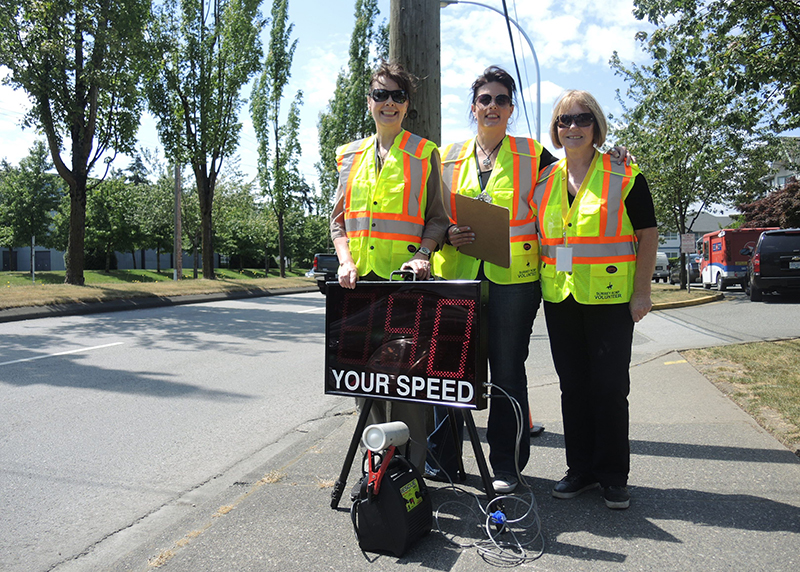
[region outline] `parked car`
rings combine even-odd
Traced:
[[[314,257],[313,265],[310,271],[316,280],[319,289],[322,294],[326,294],[326,281],[337,281],[337,274],[339,263],[337,254],[333,253],[317,253]]]
[[[696,258],[689,261],[689,272],[687,276],[689,283],[700,283],[700,261]],[[670,284],[675,284],[680,283],[681,265],[678,258],[678,261],[670,265]]]
[[[772,292],[783,293],[794,290],[800,292],[800,229],[767,230],[761,234],[754,248],[747,246],[740,253],[750,256],[747,268],[745,289],[752,301],[761,301],[764,293]]]
[[[669,278],[669,261],[666,253],[661,252],[657,252],[656,265],[653,274],[652,279],[658,283],[659,279],[666,283]]]

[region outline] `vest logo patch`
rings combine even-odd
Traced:
[[[611,265],[607,267],[606,268],[606,272],[610,274],[615,274],[618,270],[617,266]]]
[[[417,249],[414,245],[411,244],[407,246],[407,249],[409,253],[416,253]]]
[[[531,250],[532,247],[530,243],[525,243],[523,247],[525,251]]]

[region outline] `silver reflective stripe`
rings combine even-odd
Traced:
[[[346,220],[347,233],[369,230],[370,226],[370,217],[357,217],[349,218],[349,216]]]
[[[366,138],[348,144],[342,153],[342,157],[341,168],[339,178],[340,182],[344,187],[346,185],[355,162],[356,153],[364,142],[371,138]]]
[[[620,165],[615,161],[611,161],[612,172],[609,176],[609,186],[607,206],[607,212],[608,214],[604,231],[606,237],[616,236],[617,230],[620,226],[620,220],[622,216],[622,208],[621,210],[623,182],[626,172],[626,168],[624,164]]]
[[[463,141],[463,142],[451,144],[442,160],[442,179],[445,190],[453,191],[450,186],[454,173],[459,155],[467,141]],[[449,208],[449,198],[447,198],[448,206]]]
[[[539,176],[539,181],[535,187],[534,196],[534,204],[541,209],[541,203],[544,197],[549,178],[553,175],[554,171],[561,162],[557,162],[549,165],[543,170]]]
[[[519,188],[517,191],[518,203],[516,216],[516,220],[525,220],[530,217],[531,210],[528,202],[529,192],[534,184],[536,174],[534,165],[538,163],[531,152],[530,142],[527,138],[515,138],[514,139],[517,148],[518,162],[518,174]]]
[[[419,157],[416,153],[418,147],[423,140],[423,138],[419,136],[412,133],[410,134],[404,145],[400,148],[405,151],[412,156]]]
[[[536,230],[536,225],[535,220],[532,220],[528,223],[523,225],[517,226],[511,226],[509,233],[510,237],[531,236],[531,240],[535,240]]]
[[[632,240],[628,242],[604,244],[579,244],[571,243],[572,252],[573,258],[602,258],[635,255],[636,251]],[[556,249],[563,245],[551,245],[541,244],[541,257],[554,259],[556,256]]]
[[[385,233],[406,235],[413,236],[420,236],[420,225],[405,221],[381,219],[374,218],[371,221],[369,217],[356,217],[347,219],[347,233],[363,231],[369,231],[375,233]],[[374,223],[374,227],[370,226]]]
[[[422,160],[412,155],[409,155],[409,176],[405,182],[412,187],[408,193],[408,199],[407,212],[409,216],[415,217],[419,216],[420,210],[420,203],[424,191],[423,187],[426,181],[423,178],[424,166]]]
[[[531,140],[521,137],[514,137],[518,153],[533,156],[535,155],[535,151],[531,145]]]

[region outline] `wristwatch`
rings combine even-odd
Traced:
[[[418,248],[416,252],[424,255],[430,259],[431,255],[431,250],[426,247],[422,246]]]

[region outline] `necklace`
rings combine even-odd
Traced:
[[[485,157],[482,162],[482,164],[485,168],[489,168],[491,165],[491,157],[494,153],[501,145],[504,139],[504,136],[498,143],[490,153],[487,153],[480,143],[476,136],[476,142],[478,146],[485,155]]]

